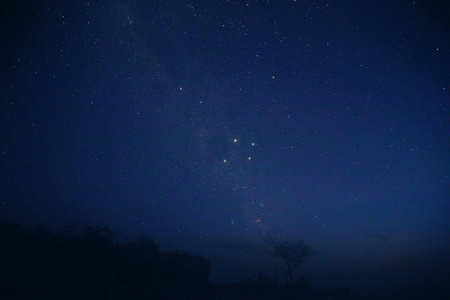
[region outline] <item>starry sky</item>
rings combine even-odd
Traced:
[[[302,239],[312,245],[316,252],[299,272],[318,285],[378,286],[399,277],[410,282],[424,280],[422,275],[442,279],[443,266],[450,266],[446,253],[450,248],[450,125],[449,26],[443,1],[198,1],[21,1],[1,5],[0,116],[0,221],[27,224],[42,223],[57,229],[71,223],[109,225],[119,240],[146,233],[167,248],[198,253],[212,261],[212,280],[236,280],[248,277],[261,267],[271,277],[274,266],[282,264],[266,255],[263,241],[268,238]]]

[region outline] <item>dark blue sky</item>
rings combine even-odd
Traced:
[[[3,4],[1,66],[0,221],[28,224],[43,223],[58,229],[72,222],[109,225],[121,240],[145,232],[170,249],[189,250],[212,260],[212,280],[233,280],[249,276],[261,268],[272,274],[276,262],[265,254],[262,241],[267,238],[304,239],[317,250],[311,260],[300,272],[318,285],[381,286],[400,276],[405,284],[431,278],[441,278],[450,262],[445,254],[450,248],[450,220],[449,25],[442,1],[299,1],[50,1]]]

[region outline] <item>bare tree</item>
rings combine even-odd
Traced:
[[[270,248],[270,254],[275,257],[282,259],[286,264],[287,268],[287,272],[292,284],[294,282],[294,278],[293,274],[294,270],[297,266],[305,261],[312,253],[312,248],[301,240],[295,241],[276,241],[270,238],[266,243]]]

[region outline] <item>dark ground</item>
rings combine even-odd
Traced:
[[[307,279],[301,278],[294,284],[280,285],[270,278],[265,276],[262,272],[253,278],[235,283],[209,283],[210,263],[205,258],[184,253],[173,252],[169,253],[161,251],[159,245],[146,236],[138,236],[134,242],[117,243],[112,240],[112,232],[106,227],[94,226],[80,230],[70,227],[61,232],[55,233],[43,226],[32,227],[13,224],[0,224],[0,246],[3,252],[1,259],[1,299],[212,299],[283,299],[307,299],[311,300],[344,299],[444,299],[449,290],[436,288],[427,290],[419,289],[398,289],[380,292],[377,296],[363,297],[346,288],[341,288],[330,290],[314,290]]]

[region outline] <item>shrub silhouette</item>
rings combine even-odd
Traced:
[[[209,283],[210,264],[206,259],[185,253],[165,253],[160,251],[160,246],[147,236],[138,236],[134,242],[124,243],[114,243],[112,231],[108,227],[94,226],[89,226],[79,233],[73,226],[60,233],[55,234],[44,226],[29,227],[11,224],[0,224],[0,248],[4,254],[0,258],[1,271],[0,288],[7,298],[32,298],[38,295],[45,297],[57,297],[68,294],[75,295],[89,294],[130,286],[151,293],[156,289],[170,286],[178,288],[167,289],[177,291],[181,287],[188,287],[203,286]]]

